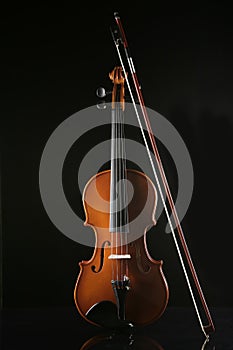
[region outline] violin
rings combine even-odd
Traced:
[[[126,168],[123,122],[125,106],[124,86],[126,82],[131,101],[134,108],[156,184],[165,212],[184,275],[201,329],[208,341],[209,335],[215,329],[184,235],[160,156],[143,98],[141,86],[139,82],[119,13],[114,12],[116,27],[111,32],[120,63],[120,67],[115,67],[109,76],[113,83],[112,100],[111,169],[97,174],[86,185],[83,195],[83,200],[86,217],[85,224],[90,226],[94,229],[96,237],[96,246],[91,260],[80,262],[80,272],[74,289],[74,298],[77,309],[86,320],[94,324],[106,326],[117,325],[145,325],[157,320],[164,312],[168,303],[169,293],[168,286],[162,270],[163,262],[154,260],[149,254],[146,243],[146,234],[151,226],[156,224],[154,216],[157,202],[157,193],[153,183],[145,173]],[[125,67],[125,62],[129,69],[133,84],[131,88]],[[149,138],[148,143],[142,124],[143,118]],[[168,206],[174,220],[175,228],[170,219]],[[151,156],[150,146],[155,158],[154,162]],[[155,162],[161,179],[158,178]],[[166,197],[162,192],[163,187]]]
[[[96,244],[92,258],[88,261],[79,262],[80,270],[74,290],[74,298],[76,307],[83,318],[93,324],[103,326],[138,326],[152,323],[162,315],[167,305],[169,296],[169,289],[162,268],[163,261],[154,260],[149,254],[146,243],[146,231],[156,224],[155,217],[157,194],[154,184],[146,174],[133,169],[127,169],[126,164],[123,123],[125,108],[125,79],[121,67],[116,66],[109,75],[113,85],[111,114],[112,118],[111,129],[111,168],[101,172],[92,177],[86,185],[83,194],[83,203],[86,216],[85,225],[89,225],[95,230]]]

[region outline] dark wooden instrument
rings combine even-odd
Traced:
[[[122,72],[122,67],[116,67],[109,75],[113,83],[112,98],[112,124],[111,147],[111,169],[97,174],[89,180],[84,190],[83,200],[86,217],[85,224],[90,226],[94,229],[96,237],[96,244],[92,258],[88,261],[81,261],[80,266],[80,271],[74,291],[74,301],[79,312],[87,321],[101,326],[132,325],[145,325],[157,320],[163,313],[167,305],[169,296],[168,286],[162,270],[162,261],[155,261],[149,254],[146,244],[145,236],[149,228],[155,225],[155,214],[157,199],[157,195],[155,187],[151,180],[143,173],[136,170],[126,169],[126,164],[123,125],[123,118],[125,106],[124,99],[124,83],[125,79]],[[130,187],[134,191],[131,199]]]
[[[156,223],[154,217],[156,207],[157,195],[155,188],[151,180],[144,174],[138,171],[126,169],[124,138],[122,123],[124,111],[124,82],[126,82],[131,101],[134,108],[156,184],[166,215],[171,232],[199,323],[207,342],[210,333],[216,331],[186,242],[181,224],[164,170],[143,97],[142,92],[119,13],[114,13],[116,28],[110,29],[119,59],[121,67],[116,67],[110,75],[113,82],[112,101],[112,130],[111,169],[98,174],[91,179],[86,186],[83,197],[86,216],[86,225],[92,226],[96,235],[96,244],[92,260],[80,262],[80,271],[74,293],[75,303],[81,315],[91,323],[102,325],[143,325],[153,322],[161,316],[167,305],[169,295],[168,288],[162,269],[162,261],[153,260],[148,252],[145,239],[147,230]],[[128,66],[133,84],[133,89],[127,76],[124,60]],[[131,199],[129,195],[130,189],[129,182],[135,190]],[[142,125],[143,119],[149,138],[149,143]],[[172,224],[168,208],[171,212],[176,226]],[[155,163],[150,155],[150,146],[155,158]],[[159,180],[154,164],[158,167]],[[167,196],[163,196],[162,186]]]

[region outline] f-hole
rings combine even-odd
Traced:
[[[91,266],[91,268],[94,273],[98,273],[102,270],[104,259],[104,250],[106,245],[110,246],[111,243],[108,241],[104,241],[101,248],[100,259],[100,265],[98,269],[99,270],[96,270],[96,266],[94,265]]]

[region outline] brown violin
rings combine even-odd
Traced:
[[[85,225],[91,226],[95,233],[96,242],[92,259],[80,262],[80,272],[75,286],[74,295],[75,304],[82,317],[90,323],[101,326],[144,325],[152,323],[162,315],[167,305],[169,296],[168,286],[162,270],[162,261],[154,260],[149,254],[146,243],[146,232],[156,223],[155,214],[157,199],[157,193],[154,185],[147,175],[137,170],[126,169],[126,161],[123,123],[125,108],[125,90],[124,86],[125,78],[121,67],[115,67],[109,76],[113,83],[111,117],[112,115],[111,132],[111,169],[97,174],[89,180],[85,187],[83,195],[83,201],[86,217]]]

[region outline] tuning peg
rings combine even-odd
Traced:
[[[105,101],[101,101],[96,105],[99,110],[102,110],[107,108],[106,102]]]
[[[102,98],[103,98],[112,93],[111,91],[106,91],[105,88],[101,87],[99,87],[96,91],[96,93],[97,97]]]

